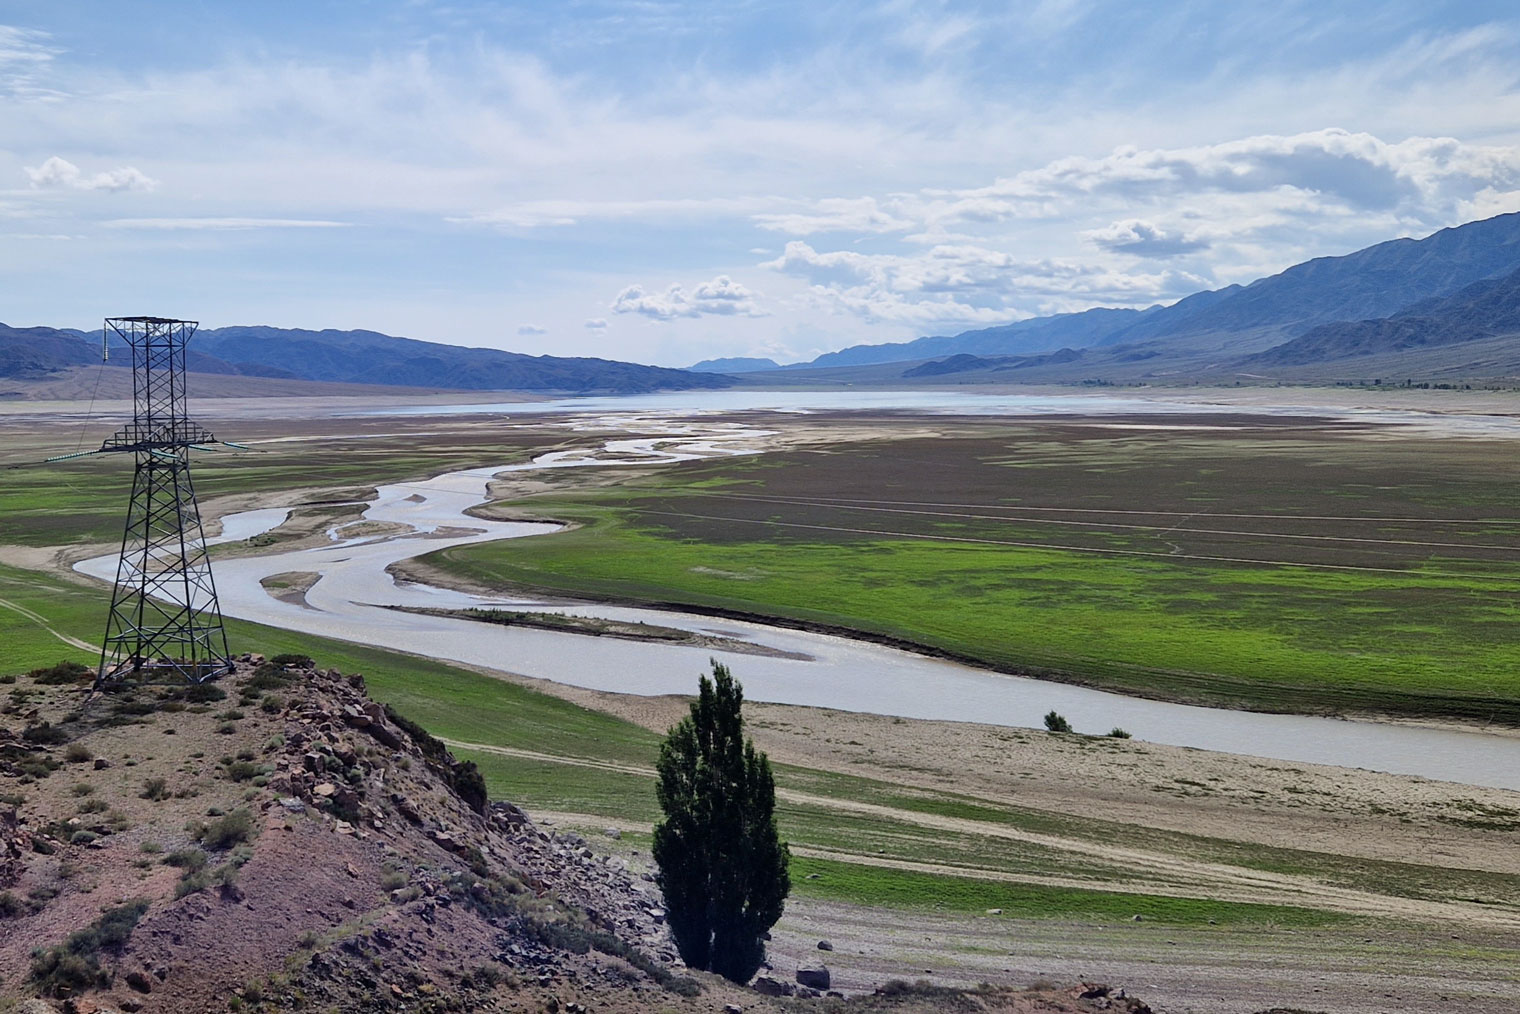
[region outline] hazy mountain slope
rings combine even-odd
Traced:
[[[1064,348],[1055,352],[1037,356],[1004,356],[984,357],[962,354],[913,366],[903,371],[902,377],[906,379],[919,379],[946,376],[959,376],[969,373],[989,373],[1005,374],[1010,371],[1029,369],[1037,367],[1072,363],[1083,359],[1086,354],[1084,350]]]
[[[600,359],[524,355],[492,349],[468,348],[389,336],[369,331],[308,330],[237,326],[201,331],[196,338],[202,350],[231,362],[288,369],[304,379],[358,383],[439,387],[468,390],[612,391],[630,393],[662,389],[724,388],[733,382],[721,376]]]
[[[186,365],[191,372],[418,388],[633,393],[663,389],[704,389],[728,387],[733,381],[723,376],[591,358],[535,357],[497,350],[468,348],[393,337],[369,331],[313,331],[260,327],[229,327],[198,331],[187,351]],[[35,379],[100,362],[100,332],[87,333],[42,327],[16,329],[0,325],[0,377]],[[111,366],[130,366],[129,348],[112,337]]]
[[[47,327],[14,328],[0,323],[0,377],[13,377],[27,379],[45,377],[71,367],[99,361],[100,353],[98,344],[92,347],[75,335]]]
[[[1241,291],[1243,287],[1239,285],[1232,285],[1216,290],[1207,290],[1195,293],[1166,307],[1158,308],[1144,318],[1111,332],[1096,342],[1096,346],[1109,346],[1142,342],[1176,330],[1180,322],[1191,319]]]
[[[684,368],[693,372],[727,373],[729,374],[755,372],[780,368],[780,364],[768,358],[744,357],[733,357],[704,360]]]
[[[1419,301],[1446,296],[1477,281],[1520,268],[1520,212],[1441,230],[1423,239],[1394,239],[1344,256],[1315,258],[1230,292],[1227,297],[1198,303],[1195,296],[1156,313],[1142,325],[1110,336],[1104,344],[1214,332],[1240,332],[1261,328],[1279,328],[1285,336],[1299,334],[1319,323],[1389,317]]]
[[[1475,282],[1520,269],[1520,216],[1518,212],[1442,230],[1422,239],[1394,239],[1344,256],[1315,258],[1249,284],[1199,292],[1172,305],[1140,311],[1097,308],[1080,313],[1033,319],[947,337],[928,337],[905,343],[857,346],[816,358],[811,367],[838,367],[933,359],[956,355],[1028,355],[1057,350],[1145,345],[1143,358],[1157,360],[1155,367],[1182,374],[1215,366],[1223,359],[1268,348],[1318,325],[1340,321],[1388,317],[1424,300],[1443,298]],[[1116,362],[1135,362],[1137,354],[1125,351]],[[1092,366],[1104,366],[1102,359],[1091,359]]]
[[[1248,363],[1299,365],[1422,348],[1458,344],[1520,332],[1520,270],[1502,277],[1477,282],[1446,298],[1422,301],[1403,313],[1385,318],[1338,322],[1317,326],[1301,337],[1249,358]]]
[[[1082,312],[1035,318],[995,327],[964,332],[953,336],[924,337],[910,342],[855,346],[817,357],[807,366],[821,368],[914,361],[959,354],[980,355],[1026,355],[1052,351],[1065,347],[1078,348],[1094,344],[1115,330],[1134,323],[1158,311],[1156,307],[1147,310],[1096,308]]]

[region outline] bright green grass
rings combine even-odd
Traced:
[[[510,799],[532,812],[539,811],[573,813],[652,826],[659,816],[652,778],[643,776],[572,765],[508,757],[485,752],[454,748],[455,756],[477,762],[493,797]]]
[[[94,665],[99,661],[98,652],[85,651],[68,645],[49,633],[41,624],[5,602],[42,616],[48,625],[62,633],[92,644],[97,643],[104,629],[108,600],[104,590],[76,585],[40,575],[32,571],[0,565],[0,648],[0,674],[21,673],[66,659]]]
[[[369,692],[437,735],[452,740],[518,748],[551,754],[651,765],[657,749],[658,737],[636,725],[512,683],[428,659],[359,646],[239,621],[228,621],[229,636],[234,651],[256,650],[269,654],[298,651],[315,657],[320,665],[363,674]]]
[[[452,442],[425,434],[412,438],[369,440],[330,439],[278,444],[249,452],[195,455],[191,475],[200,502],[230,494],[273,492],[299,488],[338,489],[372,488],[377,483],[428,478],[451,470],[522,461],[533,451],[527,447],[507,443]],[[115,454],[49,465],[35,464],[6,469],[0,489],[0,543],[45,547],[83,541],[119,541],[133,479],[131,454]],[[534,444],[530,434],[513,437]],[[53,449],[73,451],[73,444]]]
[[[980,880],[974,878],[906,871],[795,856],[790,867],[794,893],[798,896],[850,902],[871,906],[931,909],[962,913],[981,913],[991,908],[1001,908],[1005,916],[1029,918],[1078,918],[1124,922],[1139,914],[1145,921],[1182,926],[1198,925],[1308,927],[1347,921],[1348,917],[1305,908],[1131,894]]]
[[[625,514],[588,510],[586,527],[552,536],[457,547],[428,556],[428,561],[476,580],[572,593],[734,610],[851,629],[917,644],[1009,670],[1031,672],[1139,693],[1280,710],[1370,709],[1520,722],[1520,573],[1494,565],[1467,565],[1477,576],[1458,575],[1438,561],[1400,575],[1248,565],[1198,565],[1040,549],[881,539],[850,542],[707,541],[678,538]]]
[[[652,768],[659,737],[640,727],[523,687],[435,661],[232,621],[228,629],[234,651],[297,652],[313,655],[321,665],[364,674],[369,691],[436,733],[452,740],[503,746],[566,757],[568,761],[528,760],[461,748],[455,753],[479,763],[493,797],[513,799],[531,810],[554,810],[650,825],[658,816],[651,777],[568,763],[583,758]],[[1124,870],[1058,850],[963,832],[944,832],[887,817],[841,813],[823,804],[782,804],[777,809],[784,836],[798,845],[877,854],[890,858],[1005,871],[1089,877],[1097,884],[1127,876]],[[826,798],[859,799],[903,809],[1078,836],[1082,824],[1056,815],[999,806],[974,797],[924,793],[883,781],[782,765],[777,770],[779,784]],[[1026,904],[1032,914],[1101,913],[1102,909],[1074,908],[1077,899],[1090,906],[1089,892],[1017,893],[1023,889],[968,877],[889,876],[870,868],[854,879],[830,881],[837,896],[874,904],[917,904],[915,890],[970,910]],[[1121,830],[1162,836],[1150,846],[1250,867],[1308,872],[1338,882],[1376,889],[1375,881],[1391,874],[1419,884],[1415,896],[1441,896],[1439,872],[1412,867],[1366,870],[1357,862],[1314,854],[1238,847],[1234,843],[1135,829]],[[101,622],[104,608],[100,592],[32,572],[0,567],[1,597],[36,611],[60,631],[88,640]],[[33,621],[0,608],[0,671],[17,672],[68,657],[92,663],[91,654],[64,647]],[[1515,896],[1508,878],[1493,876],[1481,883],[1445,884],[1446,890],[1469,891],[1504,904]],[[1123,918],[1137,911],[1161,919],[1171,900],[1118,894]],[[1088,828],[1099,837],[1114,833],[1113,826]]]

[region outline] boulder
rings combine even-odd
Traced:
[[[795,993],[795,989],[792,985],[768,976],[760,976],[751,984],[751,988],[763,995],[775,997],[790,996]]]
[[[831,952],[835,949],[831,942],[825,939],[826,940],[819,940],[816,945],[818,950]]]
[[[375,719],[365,731],[375,737],[375,741],[387,749],[401,749],[401,737],[384,722]]]
[[[821,966],[810,968],[799,968],[795,976],[797,983],[815,990],[827,990],[830,986],[830,973],[828,967]]]

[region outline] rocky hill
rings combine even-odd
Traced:
[[[770,978],[756,981],[778,997],[683,969],[670,942],[654,881],[580,838],[539,825],[510,802],[491,802],[473,765],[456,761],[440,741],[365,695],[362,677],[317,668],[305,658],[243,656],[233,674],[212,685],[87,695],[90,670],[69,664],[14,678],[0,714],[0,1009],[39,1014],[138,1011],[196,1014],[207,1011],[690,1011],[791,1010],[818,992]],[[829,1001],[831,1010],[1146,1011],[1145,1004],[1099,986],[1028,990],[986,989],[969,993],[889,982],[873,995]]]

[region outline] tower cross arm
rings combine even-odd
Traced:
[[[154,448],[170,448],[217,442],[215,436],[200,425],[189,420],[179,419],[156,424],[133,422],[106,439],[102,444],[101,451],[130,451]]]

